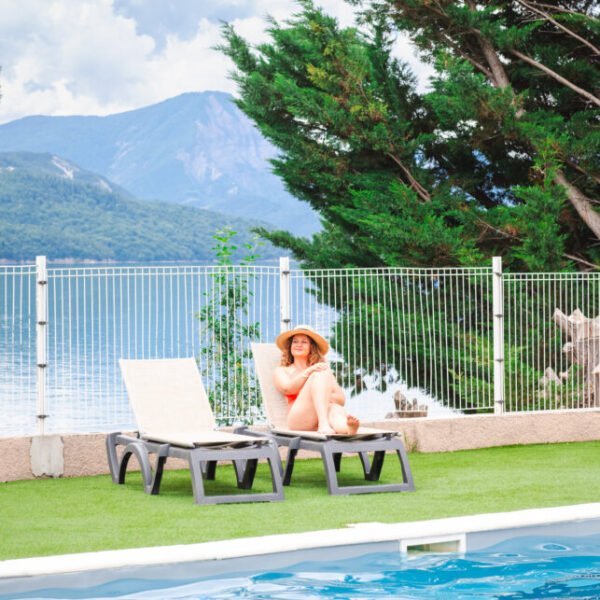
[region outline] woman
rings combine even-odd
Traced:
[[[280,334],[275,342],[282,352],[281,365],[276,368],[274,375],[275,386],[287,398],[289,407],[287,422],[290,429],[316,431],[325,434],[341,433],[346,434],[355,434],[359,427],[359,422],[357,418],[347,414],[344,408],[345,401],[344,392],[335,379],[325,358],[329,346],[326,340],[307,325],[300,325],[294,329]]]

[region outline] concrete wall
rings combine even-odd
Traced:
[[[444,452],[507,445],[600,440],[600,411],[567,411],[559,413],[541,413],[498,416],[492,415],[471,416],[449,419],[414,419],[386,420],[365,425],[402,431],[408,451],[431,452]],[[105,434],[52,435],[45,438],[0,438],[0,482],[31,479],[37,476],[82,476],[108,473],[104,444]],[[170,459],[169,468],[186,468],[186,462]],[[131,467],[136,468],[135,460],[131,459]]]

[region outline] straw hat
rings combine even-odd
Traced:
[[[327,341],[311,327],[307,325],[298,325],[293,329],[283,332],[276,338],[275,343],[282,351],[285,350],[285,345],[287,340],[298,334],[302,334],[307,336],[315,342],[321,354],[326,355],[329,349],[329,345]]]

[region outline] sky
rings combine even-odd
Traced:
[[[191,91],[219,90],[235,94],[235,85],[228,76],[232,69],[229,59],[213,48],[221,41],[221,21],[230,22],[242,36],[253,43],[266,41],[267,14],[282,22],[300,9],[293,0],[0,0],[0,124],[30,115],[106,115],[139,108]],[[345,27],[354,23],[353,9],[342,0],[315,0]],[[422,72],[427,71],[416,59],[407,42],[399,39],[395,53]]]

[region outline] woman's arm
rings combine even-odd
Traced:
[[[317,371],[327,370],[329,368],[327,363],[317,363],[301,371],[297,371],[292,374],[284,367],[280,366],[275,369],[274,376],[274,383],[276,388],[284,395],[295,394],[299,392],[311,374]]]
[[[275,369],[273,380],[276,388],[284,395],[294,394],[298,393],[308,378],[304,371],[290,375],[287,371],[285,367],[280,366]]]

